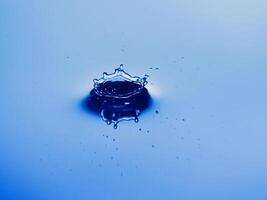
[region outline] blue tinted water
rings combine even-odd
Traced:
[[[136,122],[138,122],[142,111],[146,110],[151,104],[151,98],[148,91],[144,86],[148,83],[147,81],[148,75],[142,78],[138,76],[132,76],[123,70],[123,66],[121,63],[120,67],[115,69],[114,73],[109,74],[106,72],[103,73],[103,77],[99,79],[94,79],[94,86],[87,98],[82,100],[82,106],[85,110],[90,112],[94,112],[101,116],[104,121],[109,125],[112,124],[115,129],[117,129],[118,123],[122,121],[128,121],[133,120]]]
[[[267,45],[267,25],[266,1],[261,0],[249,1],[213,1],[209,0],[197,1],[160,0],[134,1],[88,1],[78,0],[38,1],[0,0],[0,87],[1,91],[0,132],[0,199],[123,199],[163,199],[202,199],[209,200],[266,199],[267,163],[266,153],[267,111],[266,99],[267,83],[266,53]],[[134,75],[150,74],[147,88],[153,100],[153,106],[141,114],[139,123],[121,123],[117,130],[104,124],[100,118],[81,109],[80,103],[88,94],[92,88],[92,80],[105,71],[110,72],[121,63],[125,63],[127,72]]]

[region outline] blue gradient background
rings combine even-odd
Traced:
[[[87,1],[83,0],[48,0],[42,1],[0,0],[0,106],[0,199],[44,199],[141,200],[155,199],[164,200],[190,199],[221,200],[267,200],[267,93],[267,2],[263,0],[227,0],[221,1],[203,0],[199,1],[183,0],[140,0],[132,1],[112,0]],[[80,103],[90,90],[93,78],[100,77],[103,71],[111,72],[121,63],[125,64],[128,72],[134,75],[150,74],[148,87],[154,100],[154,107],[142,115],[139,123],[120,123],[118,130],[104,124],[101,119],[82,110]],[[150,67],[159,67],[159,70],[149,70]],[[159,109],[159,115],[155,114],[155,109]]]

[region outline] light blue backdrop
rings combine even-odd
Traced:
[[[118,200],[189,200],[193,199],[218,200],[267,200],[267,194],[267,65],[267,2],[263,0],[226,0],[222,1],[204,0],[199,1],[185,0],[138,0],[134,1],[120,0],[101,0],[97,1],[83,0],[0,0],[0,195],[0,199],[23,199]],[[134,75],[150,74],[148,88],[154,100],[153,108],[142,115],[139,124],[128,122],[119,124],[118,131],[104,124],[101,119],[82,110],[80,104],[92,87],[92,79],[100,77],[103,71],[112,72],[121,62],[126,65],[125,70]],[[158,67],[160,70],[151,70],[150,67]]]

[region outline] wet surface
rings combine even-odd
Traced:
[[[16,0],[0,0],[0,92],[0,199],[87,200],[155,200],[252,200],[266,200],[267,170],[267,122],[267,70],[266,66],[267,32],[267,2],[262,0],[246,1],[222,1],[158,0],[115,1],[49,0],[44,1],[28,0],[23,2]],[[124,70],[129,74],[140,76],[149,74],[147,88],[153,104],[142,111],[139,122],[121,122],[116,130],[104,123],[99,112],[95,113],[81,106],[81,100],[87,97],[94,86],[92,80],[101,77],[102,72],[113,72],[121,63],[125,64]],[[134,87],[128,91],[114,91],[109,94],[127,93],[138,88]],[[103,87],[111,89],[109,84]]]

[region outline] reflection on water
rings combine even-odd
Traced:
[[[120,121],[125,121],[133,120],[138,123],[138,117],[143,110],[147,109],[150,103],[151,98],[148,91],[145,87],[147,80],[148,76],[146,75],[142,78],[135,76],[134,77],[130,75],[123,70],[123,65],[120,65],[120,67],[116,69],[114,73],[109,74],[105,72],[103,73],[103,77],[99,79],[94,79],[94,87],[91,91],[89,95],[84,102],[85,107],[88,110],[96,112],[100,114],[102,118],[108,125],[113,124],[115,129]]]

